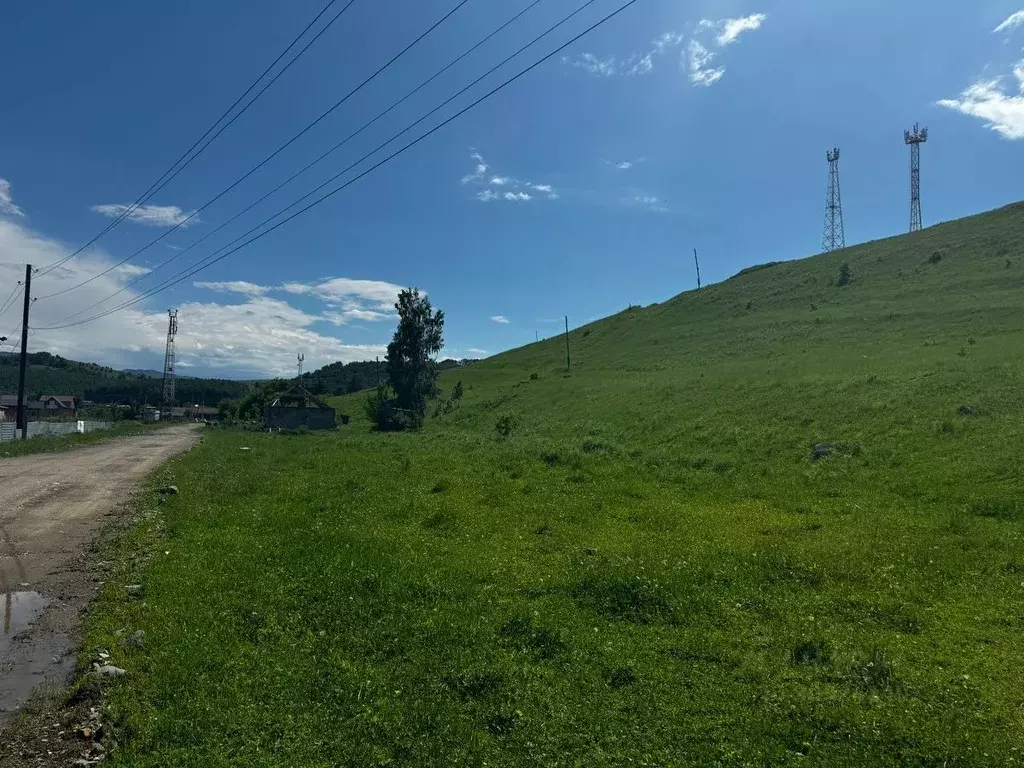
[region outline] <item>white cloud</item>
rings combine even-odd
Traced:
[[[478,348],[466,348],[465,352],[476,355],[485,356],[489,354],[487,350]]]
[[[721,31],[716,40],[719,46],[726,46],[736,41],[740,34],[747,31],[753,31],[759,29],[763,22],[767,19],[767,15],[763,13],[759,13],[744,17],[732,19],[725,19],[720,22]]]
[[[723,48],[733,43],[745,32],[759,29],[767,18],[767,14],[758,13],[743,17],[716,20],[703,19],[696,24],[687,49],[683,53],[684,68],[688,71],[691,82],[696,86],[706,87],[715,84],[724,76],[725,68],[710,65],[718,53],[709,49],[713,47]],[[591,53],[584,53],[575,59],[564,57],[562,62],[585,71],[594,76],[611,77],[616,75],[637,76],[653,72],[657,58],[681,46],[686,39],[686,35],[680,32],[668,31],[655,38],[646,52],[634,52],[624,59],[613,56],[602,59]]]
[[[397,315],[378,311],[355,308],[350,308],[341,312],[329,311],[323,313],[322,318],[336,325],[344,325],[353,320],[359,321],[374,322],[393,320],[397,319]]]
[[[489,318],[494,322],[500,324],[508,324],[510,323],[509,319],[504,316],[500,315],[496,315]]]
[[[330,303],[341,304],[350,309],[368,303],[380,308],[392,308],[397,301],[398,295],[404,288],[389,282],[343,278],[329,278],[316,283],[304,283],[292,282],[284,284],[281,289],[289,293],[303,295],[312,295]]]
[[[669,210],[662,200],[655,196],[644,194],[637,194],[633,198],[623,201],[630,205],[635,205],[644,207],[653,212],[660,213],[664,213]]]
[[[541,193],[548,200],[558,199],[559,195],[552,185],[535,183],[500,174],[488,174],[490,167],[476,150],[472,150],[470,158],[477,163],[477,171],[462,178],[462,185],[471,184],[479,188],[475,195],[476,199],[482,202],[502,201],[519,202],[526,202],[539,198],[530,191]],[[507,191],[497,192],[489,187],[499,187]]]
[[[270,287],[258,285],[247,281],[235,281],[207,282],[197,281],[193,283],[194,287],[220,292],[233,293],[237,293],[245,295],[256,296],[263,295],[270,291]]]
[[[1022,24],[1024,24],[1024,9],[1013,13],[996,27],[992,33],[1010,32],[1012,31]]]
[[[179,225],[185,228],[199,222],[198,218],[188,218],[193,212],[187,212],[176,206],[140,205],[129,212],[125,219],[142,225],[156,227],[171,227]],[[92,210],[110,218],[116,218],[128,211],[131,206],[123,204],[105,204],[92,206]]]
[[[11,192],[11,184],[6,179],[0,178],[0,214],[4,214],[12,216],[24,217],[25,215],[22,209],[18,206],[14,204]]]
[[[385,345],[352,344],[310,329],[320,318],[290,306],[287,302],[266,296],[250,296],[238,305],[191,301],[177,304],[172,294],[159,296],[159,308],[148,309],[142,303],[87,324],[58,330],[34,330],[60,324],[69,315],[83,309],[122,288],[133,272],[115,269],[82,287],[51,301],[42,298],[33,305],[30,347],[34,350],[46,350],[72,359],[87,360],[116,367],[158,367],[163,356],[167,323],[165,307],[173,302],[179,309],[178,358],[181,366],[235,375],[267,376],[293,374],[295,350],[304,350],[308,366],[318,367],[331,362],[370,359],[385,352]],[[0,220],[0,291],[5,295],[21,277],[25,263],[47,265],[64,257],[72,247],[10,221]],[[39,297],[69,287],[109,269],[115,261],[101,249],[90,248],[61,267],[32,281]],[[384,296],[383,283],[372,283],[361,291],[375,301]],[[9,335],[19,318],[4,316],[0,335]],[[139,296],[130,288],[110,303],[114,305]]]
[[[603,60],[590,53],[582,53],[579,58],[571,62],[574,67],[582,69],[592,75],[602,77],[610,77],[614,75],[618,72],[618,64],[614,56]]]
[[[1001,78],[978,82],[970,86],[961,93],[959,99],[944,99],[937,102],[938,105],[982,120],[988,128],[1011,140],[1024,139],[1024,61],[1013,68],[1018,87],[1016,94],[1006,92],[1003,87]]]
[[[725,68],[710,66],[717,54],[711,52],[702,44],[695,39],[690,41],[688,62],[691,82],[695,85],[708,87],[718,82],[724,76]]]
[[[633,166],[633,162],[629,161],[623,161],[616,164],[615,163],[615,167],[620,170],[630,170]]]

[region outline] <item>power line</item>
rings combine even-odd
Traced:
[[[562,25],[589,6],[597,0],[589,0],[564,18],[496,65],[441,104],[390,138],[383,142],[359,159],[347,167],[270,217],[268,217],[244,233],[199,261],[191,268],[207,262],[201,269],[221,259],[213,259],[218,254],[228,249],[277,217],[286,212],[325,187],[373,155],[457,98],[530,47]],[[183,274],[184,270],[173,277],[167,280],[137,298],[146,298],[170,286],[175,278]],[[130,301],[99,314],[94,318],[87,319],[80,322],[88,322],[136,303],[134,299]],[[79,323],[63,324],[71,318],[88,310],[84,310],[60,321],[56,325],[48,327],[47,329],[70,327]],[[293,216],[279,223],[283,224],[295,216]],[[352,181],[356,181],[363,176],[361,175]],[[103,303],[104,299],[96,304]]]
[[[75,256],[79,254],[114,228],[167,184],[195,159],[256,101],[313,44],[319,39],[356,0],[351,0],[238,112],[199,148],[192,156],[188,157],[196,148],[235,108],[298,42],[315,24],[337,0],[330,0],[327,4],[302,31],[196,142],[155,182],[138,198],[99,233],[78,249],[56,262],[36,270],[40,276],[47,274],[58,268]]]
[[[151,276],[160,270],[238,219],[304,173],[325,159],[392,111],[490,40],[539,4],[543,0],[534,0],[531,4],[518,13],[446,65],[377,115],[358,129],[339,142],[241,211],[211,231],[158,265],[147,273],[139,276],[129,282],[114,293],[58,322],[62,322],[83,314],[127,290],[142,280]],[[310,192],[305,196],[292,204],[292,206],[314,193]],[[338,176],[335,176],[316,189],[320,189]],[[228,247],[246,235],[242,236],[223,247]],[[129,259],[142,252],[137,250]],[[154,241],[141,250],[143,250],[156,242]],[[365,155],[357,164],[370,155]],[[402,134],[398,134],[387,143]],[[415,124],[405,130],[413,128]],[[487,73],[493,72],[497,67]],[[351,164],[346,170],[351,169]],[[374,152],[380,149],[379,146]]]
[[[202,270],[224,259],[301,215],[404,153],[519,79],[605,23],[635,4],[639,0],[628,1],[565,43],[542,57],[428,131],[348,181],[342,184],[276,224],[206,263],[184,271],[152,290],[114,308],[77,322],[40,328],[35,330],[52,330],[85,324],[122,310],[185,280]],[[584,4],[519,51],[525,50],[538,40],[596,1],[589,0]],[[279,213],[264,222],[274,219]]]
[[[461,0],[457,5],[381,67],[299,132],[226,188],[194,211],[139,250],[99,273],[76,285],[38,298],[45,299],[65,294],[89,283],[120,267],[181,227],[244,181],[327,117],[359,91],[387,69],[406,53],[466,4],[470,0]]]
[[[16,296],[20,291],[22,285],[22,281],[17,281],[11,293],[0,308],[0,317],[16,302]]]

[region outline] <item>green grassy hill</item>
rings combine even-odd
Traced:
[[[104,647],[131,673],[108,697],[118,732],[133,735],[114,765],[297,765],[1004,766],[1024,754],[1020,661],[1024,656],[1024,469],[1018,453],[1024,426],[1024,206],[1017,205],[915,234],[758,269],[652,307],[630,309],[570,333],[573,370],[565,371],[563,338],[551,339],[442,375],[446,392],[461,379],[466,394],[415,434],[371,433],[354,394],[335,401],[354,421],[338,432],[288,436],[216,431],[166,472],[181,490],[121,545],[121,563],[91,619],[87,647]],[[146,630],[145,649],[123,649],[113,634],[121,628]],[[122,585],[142,582],[147,599],[126,601]],[[811,460],[818,443],[830,443],[831,455]],[[843,261],[852,279],[837,284]]]

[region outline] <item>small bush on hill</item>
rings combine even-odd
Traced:
[[[851,280],[851,270],[849,265],[847,262],[843,262],[840,267],[837,284],[840,286],[845,286],[849,284]]]

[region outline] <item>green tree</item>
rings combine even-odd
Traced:
[[[355,393],[361,391],[364,387],[362,380],[358,373],[353,373],[353,374],[347,383],[346,390],[349,394]]]
[[[444,315],[441,310],[434,312],[428,298],[420,295],[416,288],[400,292],[396,306],[399,316],[399,325],[388,348],[386,360],[388,380],[395,397],[391,404],[395,407],[413,413],[420,421],[425,413],[427,399],[436,394],[438,370],[433,358],[442,348]]]

